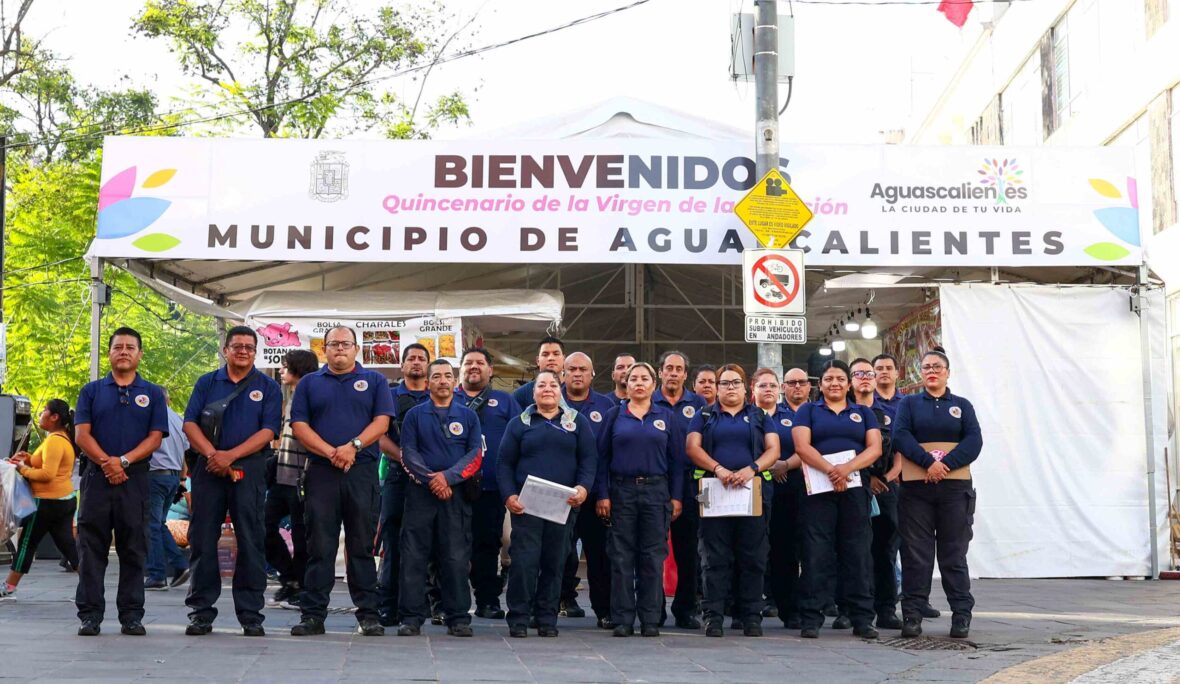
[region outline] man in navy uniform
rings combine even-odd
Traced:
[[[551,371],[561,376],[565,359],[564,344],[558,337],[548,336],[539,341],[536,362],[539,371]],[[513,391],[513,397],[521,407],[526,407],[534,402],[533,396],[535,381],[531,381]]]
[[[76,405],[76,443],[89,462],[81,478],[81,505],[78,516],[79,581],[76,594],[80,636],[98,636],[105,611],[104,581],[113,532],[120,567],[117,598],[118,615],[123,635],[146,635],[142,621],[144,614],[144,568],[146,560],[150,457],[168,434],[168,417],[162,388],[143,379],[137,371],[143,356],[142,336],[132,328],[119,327],[108,340],[110,371],[104,378],[84,385]]]
[[[292,399],[291,420],[295,438],[310,452],[305,481],[305,501],[309,554],[301,621],[290,630],[293,636],[322,634],[331,591],[335,581],[335,563],[342,523],[345,535],[348,590],[357,609],[358,633],[365,636],[382,636],[385,630],[378,620],[377,574],[373,556],[379,501],[378,452],[375,444],[386,431],[395,408],[385,377],[356,363],[358,348],[355,330],[341,326],[330,329],[325,337],[326,366],[300,380]]]
[[[258,339],[251,327],[235,326],[227,332],[223,353],[227,365],[198,379],[186,408],[184,430],[192,449],[199,454],[191,472],[193,509],[190,532],[192,578],[186,604],[190,609],[187,636],[208,635],[218,611],[215,605],[222,589],[217,547],[227,512],[232,520],[238,549],[232,583],[236,614],[245,636],[263,636],[266,578],[264,511],[267,482],[264,450],[280,431],[282,420],[282,392],[277,382],[254,368]],[[220,416],[210,416],[210,405],[221,409]]]

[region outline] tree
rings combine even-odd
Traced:
[[[24,36],[23,24],[35,0],[19,0],[14,9],[12,3],[0,0],[0,87],[4,87],[7,83],[37,62],[40,45],[38,41],[29,40]]]
[[[445,122],[456,123],[470,119],[466,102],[458,91],[440,97],[425,111],[424,123],[417,122],[417,102],[412,107],[387,92],[375,92],[377,82],[409,66],[426,62],[440,51],[440,42],[433,37],[437,32],[441,4],[430,10],[400,10],[384,5],[370,15],[358,14],[343,0],[148,0],[133,29],[141,35],[168,40],[184,71],[203,82],[201,94],[235,105],[267,137],[294,137],[311,138],[377,130],[387,137],[419,138]]]

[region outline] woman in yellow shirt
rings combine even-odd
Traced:
[[[73,525],[76,503],[72,474],[75,461],[73,413],[67,402],[60,399],[51,399],[39,415],[39,427],[48,434],[33,454],[18,452],[10,461],[18,466],[18,472],[27,479],[37,504],[37,510],[23,522],[19,543],[11,571],[6,582],[0,586],[0,597],[11,596],[23,576],[29,571],[37,548],[46,534],[51,535],[56,545],[72,568],[77,568],[78,560]]]

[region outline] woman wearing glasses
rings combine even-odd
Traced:
[[[894,447],[901,455],[893,471],[900,469],[899,532],[902,540],[903,612],[902,636],[913,637],[921,634],[921,609],[928,601],[934,562],[937,556],[943,588],[953,613],[950,637],[962,638],[968,637],[974,600],[971,594],[966,555],[971,538],[976,496],[971,477],[970,466],[982,449],[982,436],[972,404],[964,398],[952,394],[947,387],[950,362],[944,351],[937,347],[922,357],[921,368],[924,390],[917,394],[904,397],[898,410],[893,437]]]
[[[825,362],[821,371],[821,399],[800,406],[792,433],[796,452],[804,462],[808,494],[802,504],[804,557],[799,604],[803,638],[816,638],[824,619],[823,608],[832,603],[838,576],[842,592],[841,601],[850,618],[855,636],[872,639],[879,635],[872,625],[874,611],[871,584],[871,544],[869,476],[866,469],[881,455],[881,435],[876,418],[869,408],[852,403],[848,397],[851,380],[849,366],[840,360]]]

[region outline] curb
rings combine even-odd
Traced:
[[[1010,667],[981,681],[985,684],[1024,684],[1035,682],[1039,684],[1066,683],[1114,661],[1165,645],[1180,640],[1180,628],[1169,628],[1105,639],[1072,649],[1046,656]]]

